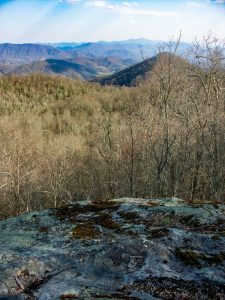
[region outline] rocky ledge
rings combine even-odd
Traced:
[[[15,218],[8,219],[0,222],[0,299],[37,299],[41,300],[94,299],[225,299],[225,205],[210,202],[200,203],[185,202],[175,198],[154,200],[148,199],[133,199],[126,198],[102,202],[81,202],[59,209],[28,213]]]

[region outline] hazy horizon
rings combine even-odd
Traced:
[[[164,42],[169,41],[169,39],[167,40],[148,39],[139,37],[141,38],[128,39],[120,40],[122,39],[115,40],[111,40],[105,41],[107,40],[86,41],[68,41],[64,40],[55,42],[48,41],[50,42],[42,42],[38,41],[34,42],[0,42],[0,44],[16,44],[20,45],[25,44],[38,44],[43,45],[62,44],[76,44],[95,43],[111,43],[131,41],[133,40],[134,41],[145,40],[151,42]],[[185,41],[182,39],[181,43],[191,43],[186,41]]]
[[[0,25],[3,29],[0,35],[0,43],[37,43],[41,44],[62,42],[69,43],[108,41],[120,41],[144,38],[149,40],[164,41],[168,40],[172,36],[177,37],[182,30],[182,41],[187,42],[192,42],[195,38],[199,38],[211,32],[220,39],[225,39],[224,31],[225,25],[225,0],[173,0],[169,1],[161,0],[138,1],[106,0],[0,0]]]

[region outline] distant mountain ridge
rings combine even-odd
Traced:
[[[23,74],[42,73],[52,75],[60,75],[74,79],[79,79],[77,80],[89,78],[90,74],[89,69],[75,63],[63,60],[57,59],[59,60],[51,59],[47,59],[45,60],[41,60],[41,61],[28,64],[21,65],[14,69],[12,73],[17,74]]]
[[[21,63],[26,62],[37,61],[43,58],[66,59],[70,58],[70,54],[67,53],[51,46],[48,46],[36,44],[12,44],[7,43],[3,44],[0,44],[0,62]]]
[[[65,76],[75,79],[79,79],[90,80],[96,77],[101,77],[104,75],[108,75],[119,72],[124,69],[140,62],[150,57],[153,57],[157,51],[160,41],[154,41],[143,39],[132,39],[134,40],[105,42],[104,41],[83,43],[67,43],[67,42],[52,44],[28,44],[12,44],[8,43],[0,44],[0,75],[17,73],[18,74],[42,73]],[[185,43],[180,44],[181,52],[188,48],[189,45]]]
[[[94,59],[88,58],[84,56],[78,56],[73,59],[66,60],[56,59],[42,59],[36,62],[29,62],[26,64],[20,64],[15,66],[8,64],[0,64],[0,74],[4,75],[11,74],[18,74],[25,75],[35,73],[42,73],[52,75],[57,75],[67,77],[74,79],[85,80],[89,80],[106,74],[113,73],[125,68],[132,63],[128,60],[122,60],[115,57],[102,58]]]
[[[106,42],[102,41],[98,42],[76,43],[63,43],[35,44],[31,43],[21,44],[12,44],[8,43],[0,44],[0,62],[10,62],[8,63],[19,62],[38,61],[43,58],[48,59],[73,59],[76,55],[81,55],[94,58],[113,56],[122,59],[130,59],[133,63],[143,61],[143,55],[145,59],[151,57],[157,53],[158,45],[163,42],[143,39],[133,39],[125,41],[118,41]],[[190,45],[186,43],[181,43],[180,46],[181,52],[186,50]]]

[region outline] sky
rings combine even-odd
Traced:
[[[75,42],[127,40],[127,39],[144,38],[152,40],[167,40],[173,37],[178,37],[180,30],[182,33],[182,41],[192,42],[195,38],[200,38],[210,32],[220,39],[225,40],[225,0],[126,0],[0,0],[0,43],[8,42],[11,43],[40,43]]]

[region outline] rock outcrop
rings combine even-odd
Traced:
[[[214,203],[189,203],[176,199],[161,199],[157,200],[124,198],[115,200],[96,203],[90,202],[81,202],[62,208],[29,213],[0,222],[0,299],[37,299],[41,300],[68,299],[221,299],[225,299],[225,205]]]

